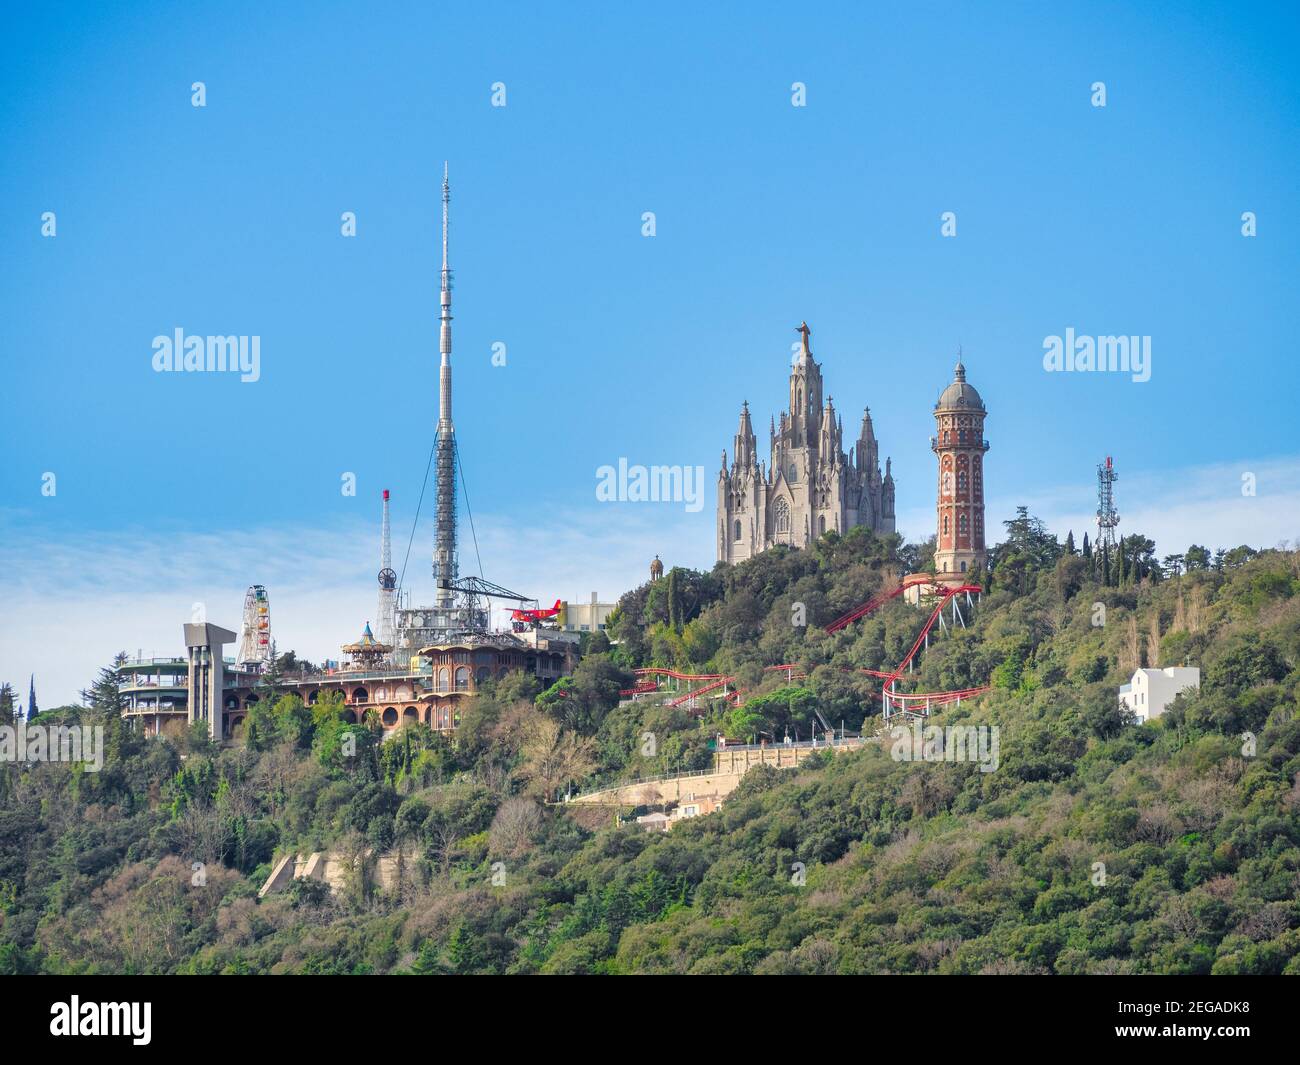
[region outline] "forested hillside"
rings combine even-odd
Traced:
[[[816,714],[870,734],[879,724],[879,682],[848,669],[892,669],[910,648],[924,617],[900,598],[834,636],[820,626],[928,562],[930,549],[858,531],[706,574],[679,570],[625,595],[605,635],[592,636],[576,674],[545,693],[516,675],[467,707],[454,739],[415,725],[385,743],[377,727],[344,725],[335,704],[266,699],[239,746],[218,750],[201,736],[145,742],[121,726],[111,669],[87,693],[89,706],[40,716],[103,723],[109,736],[102,773],[54,765],[0,765],[0,972],[315,973],[639,972],[798,973],[1300,973],[1300,553],[1190,550],[1158,562],[1151,541],[1131,537],[1113,559],[1060,541],[1022,511],[994,553],[981,602],[920,657],[908,690],[941,691],[992,683],[992,691],[937,714],[936,721],[999,726],[999,766],[893,761],[888,741],[786,770],[751,769],[720,811],[654,834],[601,813],[544,804],[566,792],[620,779],[708,767],[712,741],[807,736]],[[277,856],[327,848],[359,856],[397,849],[412,854],[398,890],[384,894],[361,872],[338,893],[307,880],[260,901],[255,896]],[[745,695],[739,707],[719,701],[699,719],[654,699],[618,705],[633,666],[733,674]],[[1154,722],[1138,726],[1121,711],[1115,692],[1138,665],[1200,665],[1203,685]],[[798,663],[803,680],[763,672],[774,663]]]

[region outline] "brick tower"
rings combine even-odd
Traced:
[[[938,460],[937,530],[934,571],[939,579],[960,582],[963,574],[970,574],[969,581],[982,582],[986,556],[985,547],[983,457],[989,446],[983,435],[987,411],[977,390],[966,381],[965,369],[959,357],[953,380],[942,392],[935,406],[936,435],[930,442]]]

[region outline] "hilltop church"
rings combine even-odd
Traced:
[[[805,321],[796,331],[803,337],[789,377],[789,409],[770,425],[770,465],[759,461],[747,402],[743,403],[730,468],[724,449],[718,483],[718,560],[730,563],[740,562],[778,544],[804,546],[829,529],[841,532],[862,524],[881,534],[895,531],[895,487],[887,458],[882,477],[877,444],[869,411],[865,408],[860,433],[852,452],[844,452],[842,422],[828,396],[823,406],[822,370],[810,352],[810,331]]]

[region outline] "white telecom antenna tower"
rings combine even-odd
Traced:
[[[439,414],[436,442],[436,505],[433,571],[436,587],[436,603],[441,610],[450,611],[454,608],[458,587],[456,480],[457,459],[456,440],[452,411],[452,317],[451,313],[453,278],[448,254],[449,206],[450,198],[448,169],[445,163],[442,190],[442,267],[440,277],[440,325]]]
[[[269,597],[263,585],[253,585],[247,590],[244,607],[239,655],[236,664],[262,669],[271,662],[271,638],[269,608]]]
[[[382,507],[381,568],[378,575],[379,592],[377,616],[378,631],[377,636],[379,643],[394,646],[395,630],[396,590],[397,579],[391,563],[391,542],[390,533],[389,490],[384,488]]]

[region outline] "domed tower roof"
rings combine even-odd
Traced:
[[[662,577],[664,569],[663,564],[658,555],[656,555],[650,566],[651,581],[656,580]]]
[[[954,380],[944,389],[939,398],[935,409],[960,408],[969,408],[983,411],[985,409],[981,396],[974,386],[966,382],[965,368],[959,357],[954,373]]]

